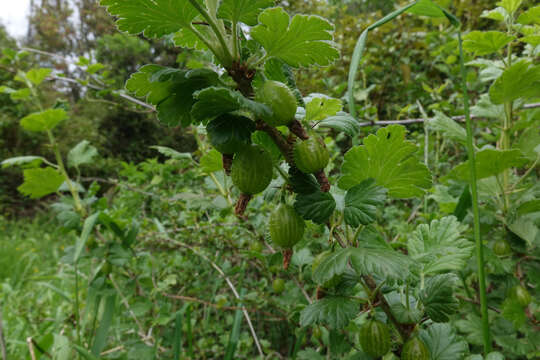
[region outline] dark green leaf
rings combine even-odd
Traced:
[[[344,327],[357,315],[359,308],[358,304],[354,300],[347,298],[330,296],[320,300],[319,300],[309,305],[301,312],[300,319],[300,326],[307,326],[317,324],[329,325],[328,326],[333,329],[340,329]]]
[[[348,190],[345,197],[344,219],[347,224],[353,227],[357,227],[361,225],[367,225],[375,221],[376,219],[377,208],[383,205],[386,198],[387,189],[376,185],[374,179],[367,179]]]
[[[457,219],[459,222],[463,221],[463,220],[467,214],[468,209],[472,206],[472,199],[469,187],[467,184],[464,188],[462,193],[457,204],[453,214]]]
[[[424,288],[420,293],[420,299],[424,305],[427,315],[435,322],[449,322],[449,316],[455,314],[459,309],[459,304],[457,300],[454,296],[454,289],[457,279],[455,275],[451,274],[441,274],[427,279]]]
[[[310,194],[298,194],[294,206],[295,210],[306,220],[311,220],[316,223],[322,224],[326,223],[334,211],[336,206],[336,202],[331,194],[325,192],[320,191]]]
[[[107,344],[108,335],[115,309],[115,301],[116,297],[115,294],[107,296],[103,313],[100,320],[99,326],[96,332],[94,342],[91,351],[95,356],[99,356],[99,355]]]
[[[323,284],[334,278],[334,276],[342,274],[346,271],[351,254],[350,249],[346,248],[344,249],[340,249],[332,253],[326,257],[324,259],[316,268],[313,274],[313,280],[319,284]]]
[[[462,359],[467,354],[469,350],[467,342],[457,335],[450,324],[433,323],[427,330],[420,330],[420,337],[428,348],[431,355],[431,360],[451,360]]]
[[[395,291],[385,295],[387,301],[393,314],[398,322],[402,324],[413,324],[417,323],[421,320],[423,313],[418,307],[416,300],[412,295],[409,295],[409,309],[407,306],[405,296]]]
[[[319,185],[316,179],[313,175],[309,174],[305,174],[297,169],[295,168],[290,168],[289,173],[290,176],[289,179],[294,192],[298,194],[311,194],[319,191]]]
[[[380,246],[373,246],[373,244],[366,244],[357,248],[351,248],[350,252],[351,258],[351,264],[358,274],[367,275],[375,275],[381,278],[402,279],[407,276],[407,269],[409,265],[409,261],[406,256],[388,247]],[[362,237],[360,236],[361,245],[362,243]]]

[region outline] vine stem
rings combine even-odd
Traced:
[[[458,30],[458,37],[460,57],[460,67],[463,97],[464,97],[464,106],[466,121],[467,143],[467,150],[469,161],[470,182],[474,224],[474,235],[476,246],[477,269],[479,281],[479,292],[482,321],[482,329],[484,352],[485,355],[491,351],[491,338],[489,324],[486,285],[485,268],[483,250],[483,244],[481,239],[479,213],[477,184],[476,163],[475,151],[473,137],[472,122],[470,117],[469,100],[467,88],[467,84],[462,43],[461,30]]]

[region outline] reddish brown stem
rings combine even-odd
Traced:
[[[235,215],[241,219],[243,215],[248,205],[248,204],[252,197],[252,195],[245,194],[241,194],[237,201],[235,208]]]
[[[288,126],[289,130],[294,134],[301,140],[305,140],[309,139],[309,135],[308,135],[306,130],[305,129],[299,121],[295,119]]]
[[[327,177],[324,171],[325,170],[321,170],[314,174],[320,186],[321,191],[325,192],[329,192],[331,186]]]
[[[290,264],[291,259],[293,254],[293,250],[291,249],[285,249],[282,251],[283,257],[283,266],[284,270],[287,270]]]

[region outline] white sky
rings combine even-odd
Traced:
[[[7,29],[11,36],[18,38],[24,36],[27,30],[27,18],[29,10],[29,6],[30,0],[0,0],[0,21]]]

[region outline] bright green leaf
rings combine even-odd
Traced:
[[[33,113],[23,118],[20,123],[22,127],[26,130],[36,132],[44,132],[49,131],[56,127],[59,123],[63,121],[67,118],[67,114],[64,109],[48,109],[41,112]]]
[[[463,237],[462,233],[467,227],[460,224],[454,216],[450,216],[437,220],[433,220],[430,225],[426,224],[420,224],[410,236],[408,240],[408,248],[409,254],[420,267],[424,274],[434,274],[446,271],[456,271],[461,270],[472,253],[473,243]]]
[[[268,57],[277,57],[293,67],[307,66],[317,64],[322,66],[330,64],[339,57],[339,52],[333,42],[333,25],[323,18],[312,15],[295,15],[291,20],[288,14],[280,7],[265,10],[259,16],[259,24],[251,29],[251,36],[265,48]]]
[[[31,94],[31,90],[28,88],[24,88],[11,92],[10,94],[10,98],[14,101],[26,100],[26,99],[30,98]]]
[[[477,179],[481,179],[497,175],[509,168],[522,166],[527,162],[520,150],[503,150],[489,149],[490,148],[479,151],[476,155],[476,167]],[[454,167],[446,177],[450,179],[458,179],[468,181],[470,174],[468,160]]]
[[[523,25],[527,25],[534,24],[540,25],[540,5],[531,8],[524,12],[518,17],[517,22]]]
[[[47,68],[40,68],[38,69],[33,69],[29,70],[26,74],[26,78],[33,84],[36,86],[40,85],[51,73],[53,69]]]
[[[199,13],[188,0],[101,0],[100,4],[106,7],[108,12],[112,15],[118,18],[117,23],[118,28],[131,34],[137,34],[142,33],[149,38],[154,38],[173,33],[184,27],[188,27]],[[202,0],[196,0],[202,5]]]
[[[47,167],[45,168],[35,168],[27,169],[23,171],[24,180],[23,184],[18,187],[18,190],[23,194],[33,199],[40,198],[42,197],[58,191],[65,179],[64,175],[60,173],[52,167]]]
[[[466,132],[464,128],[459,124],[455,121],[447,116],[443,112],[435,111],[435,117],[428,122],[429,128],[443,133],[444,136],[449,138],[462,144],[465,144],[466,140]]]
[[[200,165],[201,169],[204,173],[211,174],[211,173],[223,170],[222,155],[217,150],[213,149],[206,154],[201,157],[200,161]]]
[[[512,323],[516,329],[518,329],[525,324],[526,319],[526,315],[523,306],[519,304],[517,300],[511,297],[505,299],[502,305],[501,314],[504,318]]]
[[[503,48],[516,38],[499,31],[472,31],[463,38],[463,48],[467,51],[473,53],[478,56],[481,56],[497,52]]]
[[[327,282],[336,276],[344,273],[348,267],[348,263],[351,255],[350,248],[346,248],[344,249],[340,249],[336,251],[325,257],[321,263],[316,268],[313,274],[313,280],[318,284],[323,284]]]
[[[208,48],[206,44],[193,32],[187,28],[183,28],[174,34],[173,39],[175,45],[179,47],[201,50],[207,50]],[[212,35],[210,34],[211,30],[208,26],[202,25],[194,25],[194,26],[201,34],[206,35],[205,38],[210,41]]]
[[[376,219],[377,208],[383,205],[386,198],[387,189],[376,185],[374,179],[367,179],[347,191],[345,198],[344,220],[347,224],[353,227],[357,227],[361,225],[367,225],[375,221]]]
[[[6,168],[14,166],[37,167],[45,160],[43,157],[37,156],[21,156],[19,157],[15,157],[3,160],[0,164],[2,168]]]
[[[106,66],[100,63],[96,63],[87,67],[86,70],[89,74],[94,74],[104,69],[105,67]]]
[[[420,298],[425,307],[425,310],[428,316],[435,322],[448,322],[450,316],[457,312],[459,309],[459,303],[454,295],[454,289],[457,279],[455,275],[449,273],[447,274],[443,274],[428,278],[425,283],[425,286],[420,293]]]
[[[324,96],[312,96],[310,102],[306,101],[306,115],[304,119],[306,121],[320,121],[335,115],[342,110],[342,104],[341,100],[328,97]]]
[[[503,21],[508,17],[508,13],[505,9],[501,7],[497,7],[497,8],[490,10],[484,10],[481,15],[481,17],[486,18],[487,18],[498,21]]]
[[[503,73],[493,84],[490,88],[489,93],[491,100],[494,104],[502,104],[507,102],[511,102],[519,98],[524,98],[526,99],[540,96],[540,65],[531,65],[528,61],[522,60],[517,62],[503,72]]]
[[[328,221],[328,220],[334,211],[336,206],[335,200],[331,194],[326,192],[319,191],[311,194],[298,194],[294,206],[295,210],[306,220],[311,220],[316,223],[323,224]]]
[[[496,105],[492,103],[488,94],[483,94],[475,106],[471,107],[471,115],[483,118],[489,118],[500,119],[504,116],[504,105]]]
[[[540,212],[540,199],[534,199],[536,200],[531,200],[523,203],[518,206],[517,210],[518,215],[522,215],[535,212]]]
[[[344,112],[338,112],[336,115],[328,117],[317,124],[318,127],[324,127],[333,129],[346,134],[352,137],[356,136],[358,133],[360,128],[357,120],[348,114]]]
[[[143,97],[151,104],[155,105],[157,104],[169,96],[172,85],[171,83],[151,82],[150,80],[153,75],[159,71],[160,71],[166,68],[158,65],[148,64],[150,65],[145,65],[139,68],[137,72],[132,74],[126,83],[126,89],[138,97]]]
[[[203,120],[212,119],[222,114],[238,110],[246,110],[251,112],[258,118],[268,117],[271,113],[271,109],[266,105],[254,101],[246,98],[239,92],[227,88],[209,87],[193,94],[197,100],[191,111],[194,118],[198,120]]]
[[[265,9],[274,5],[274,0],[223,0],[220,5],[218,12],[218,17],[220,18],[229,20],[233,22],[241,22],[251,26],[257,25],[259,14]]]
[[[447,323],[434,323],[426,330],[420,330],[420,337],[428,348],[431,355],[431,360],[451,360],[462,359],[469,351],[467,342],[457,335],[451,325]]]
[[[533,46],[537,46],[540,45],[540,35],[528,35],[520,38],[518,39],[522,42],[527,43]]]
[[[503,0],[499,2],[498,1],[497,5],[502,7],[510,14],[514,14],[515,12],[520,6],[523,0]]]
[[[344,297],[330,296],[317,301],[308,306],[301,312],[300,319],[300,326],[307,326],[317,324],[329,325],[328,326],[333,329],[340,329],[344,327],[357,315],[359,308],[358,304],[354,300]]]
[[[84,140],[80,142],[68,152],[68,166],[73,167],[78,167],[81,165],[91,163],[94,157],[98,155],[97,149],[94,146],[90,145],[90,141]]]
[[[398,124],[379,129],[376,135],[370,135],[364,139],[364,145],[354,147],[345,154],[342,170],[342,176],[339,182],[340,188],[347,190],[368,178],[374,178],[377,184],[388,189],[390,197],[399,198],[405,198],[423,195],[425,190],[431,187],[431,175],[426,166],[413,155],[419,148],[411,142],[405,140],[406,129]]]

